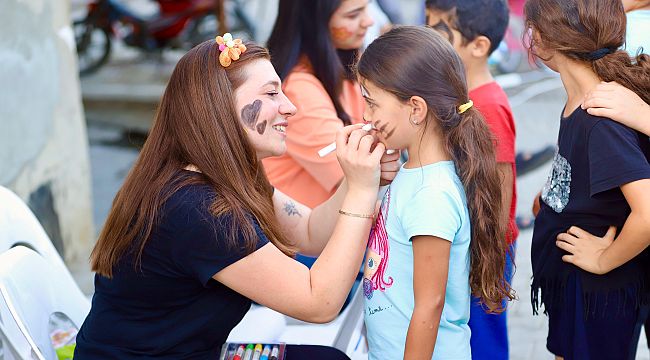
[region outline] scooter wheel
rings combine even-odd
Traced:
[[[73,27],[77,49],[79,72],[81,76],[87,75],[96,71],[108,61],[111,50],[111,37],[108,29],[96,26],[95,24],[81,20],[73,22]]]

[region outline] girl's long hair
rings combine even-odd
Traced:
[[[428,105],[428,123],[435,120],[444,137],[445,146],[453,161],[466,193],[471,225],[470,262],[470,286],[474,295],[481,298],[492,312],[504,311],[503,300],[515,298],[511,288],[504,276],[508,244],[505,239],[506,226],[500,213],[502,206],[500,179],[497,169],[494,139],[484,119],[474,106],[462,114],[458,114],[458,107],[469,100],[463,64],[449,42],[431,28],[412,26],[401,26],[392,30],[375,40],[364,52],[357,66],[359,76],[364,81],[369,81],[405,102],[413,96],[421,96]]]
[[[602,81],[615,81],[638,94],[646,103],[650,103],[650,54],[630,54],[620,48],[624,45],[626,32],[626,17],[621,0],[528,0],[525,6],[526,25],[539,34],[542,47],[547,50],[559,52],[570,59],[588,64]],[[535,55],[535,38],[528,39],[530,53]]]
[[[284,80],[299,61],[301,55],[305,55],[313,68],[314,74],[323,85],[334,105],[338,117],[348,126],[351,122],[350,116],[345,111],[340,101],[343,79],[353,79],[352,65],[357,61],[358,50],[337,50],[332,41],[329,28],[330,19],[341,3],[341,0],[280,0],[278,15],[267,45],[272,57],[272,62],[281,79]]]
[[[294,250],[280,231],[275,218],[272,200],[273,190],[239,119],[235,104],[234,92],[246,79],[245,67],[255,61],[269,61],[268,50],[253,43],[246,43],[247,51],[227,68],[220,65],[218,44],[211,39],[190,50],[176,65],[159,105],[151,130],[136,162],[114,200],[108,217],[91,255],[92,270],[106,277],[112,277],[114,267],[124,254],[135,249],[134,265],[140,264],[144,247],[160,219],[159,210],[170,196],[183,186],[196,181],[196,177],[178,177],[179,170],[192,163],[201,171],[200,182],[210,185],[217,195],[209,207],[214,216],[227,215],[232,218],[230,234],[225,234],[231,247],[253,251],[257,242],[253,221],[254,218],[270,241],[287,255],[294,255]],[[244,244],[238,240],[238,232],[243,232]]]

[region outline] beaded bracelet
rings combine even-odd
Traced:
[[[374,219],[374,214],[362,214],[352,213],[341,210],[338,210],[339,214],[354,217],[363,218]]]

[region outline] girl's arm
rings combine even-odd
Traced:
[[[606,117],[623,124],[628,127],[650,136],[650,106],[646,103],[634,92],[615,82],[603,82],[585,96],[582,106],[590,114],[596,116]]]
[[[348,180],[349,189],[340,208],[357,216],[338,215],[336,225],[329,242],[311,269],[286,256],[271,243],[265,245],[256,251],[215,274],[213,278],[246,297],[277,311],[295,318],[312,322],[327,322],[333,320],[340,310],[359,269],[366,246],[375,206],[380,176],[380,160],[385,148],[381,143],[371,152],[373,138],[356,127],[346,127],[337,136],[337,155]]]
[[[611,228],[602,239],[576,227],[571,227],[568,232],[557,236],[557,246],[571,254],[562,257],[565,262],[571,263],[587,271],[597,274],[604,274],[626,263],[642,252],[650,243],[650,179],[643,179],[623,185],[621,189],[631,209],[630,213],[618,237],[614,240],[615,229]]]
[[[414,261],[414,269],[413,282],[415,306],[408,329],[405,348],[404,359],[431,359],[435,345],[441,316],[444,305],[448,273],[451,242],[434,236],[415,236],[412,238]]]
[[[329,200],[315,208],[313,210],[295,201],[285,194],[276,189],[273,198],[276,216],[285,234],[298,248],[301,254],[312,256],[319,255],[329,240],[336,224],[338,212],[348,191],[348,182],[345,178],[335,193]],[[399,168],[399,152],[390,155],[384,154],[381,160],[381,175],[382,183],[390,183],[394,178]]]

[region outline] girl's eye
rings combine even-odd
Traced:
[[[350,19],[356,19],[361,14],[360,12],[357,12],[347,15],[347,18]]]
[[[275,96],[278,95],[278,92],[267,92],[267,95],[271,96]]]

